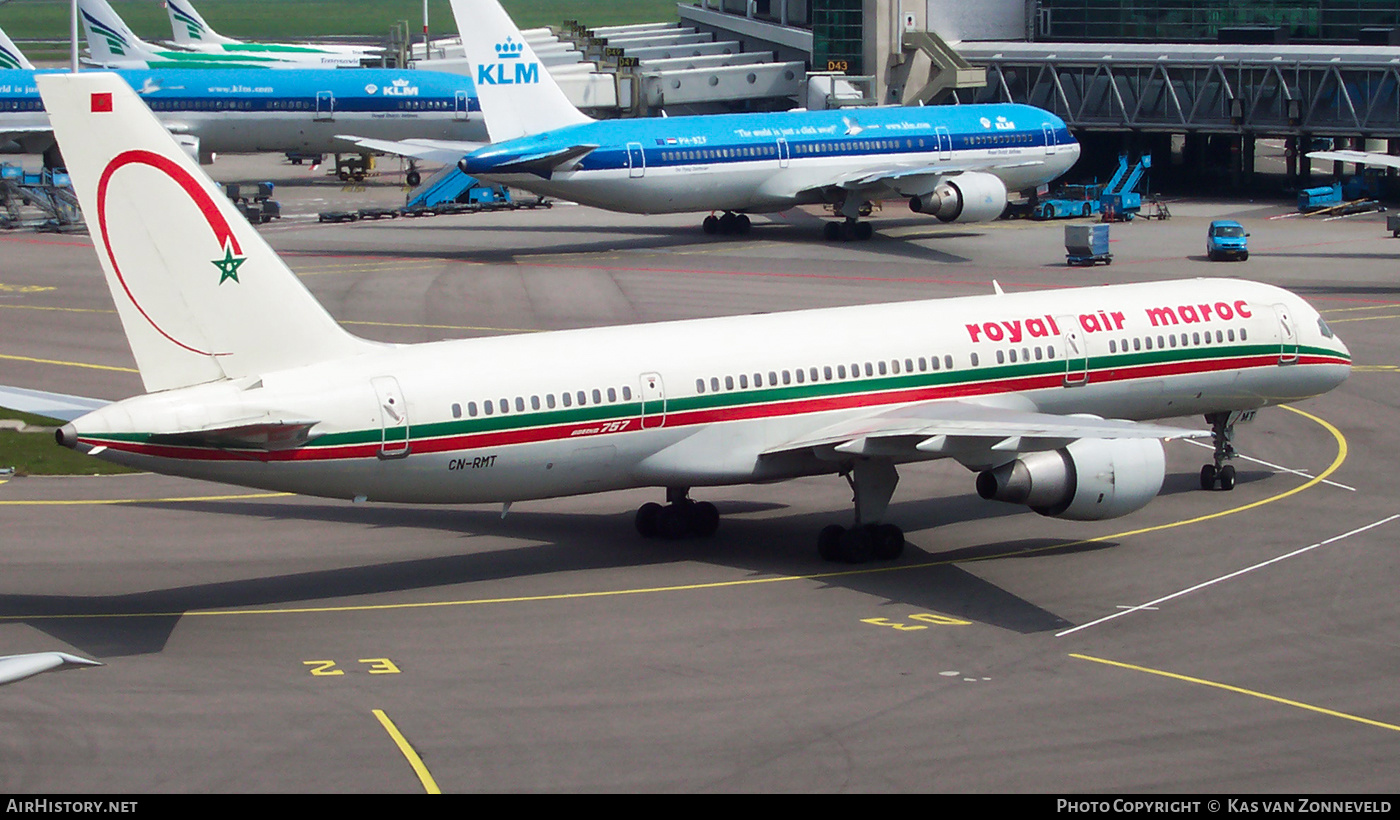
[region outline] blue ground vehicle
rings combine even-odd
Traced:
[[[1248,259],[1247,239],[1249,235],[1241,224],[1232,220],[1217,220],[1210,223],[1206,245],[1207,256],[1212,262],[1224,259],[1237,259],[1241,261]]]

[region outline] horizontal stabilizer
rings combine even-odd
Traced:
[[[513,161],[494,166],[491,173],[529,173],[548,178],[554,171],[559,170],[581,159],[599,147],[595,145],[575,145],[564,149],[527,155]]]
[[[445,164],[452,164],[468,154],[487,145],[475,142],[422,139],[410,139],[399,141],[382,140],[348,135],[336,135],[336,138],[350,142],[358,147],[371,152],[389,154]]]
[[[294,449],[304,445],[313,437],[309,431],[320,421],[314,420],[290,420],[268,417],[190,431],[170,434],[159,434],[151,436],[150,441],[155,444],[246,450],[277,451]]]
[[[111,403],[105,400],[54,393],[15,387],[0,386],[0,408],[8,409],[62,421],[71,421]],[[4,410],[0,410],[1,417]]]

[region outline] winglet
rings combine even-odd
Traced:
[[[148,392],[238,377],[363,353],[381,346],[351,336],[339,326],[118,75],[105,72],[38,74],[37,83],[93,238],[111,293]]]

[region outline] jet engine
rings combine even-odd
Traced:
[[[172,136],[177,143],[193,160],[202,165],[209,165],[215,161],[216,155],[212,152],[201,150],[200,137],[187,134],[172,133]]]
[[[909,201],[910,207],[914,212],[931,214],[943,222],[974,222],[989,221],[1000,217],[1005,209],[1007,201],[1007,189],[1002,180],[992,174],[976,172],[958,174],[942,182],[930,193],[911,197]]]
[[[1155,439],[1081,439],[1059,450],[1029,453],[1005,465],[979,474],[975,485],[981,498],[1024,504],[1042,515],[1077,520],[1100,520],[1122,516],[1142,508],[1159,493],[1165,476],[1165,457],[1161,440]]]

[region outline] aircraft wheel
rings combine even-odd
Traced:
[[[863,241],[871,239],[873,235],[873,226],[867,222],[860,222],[855,225],[854,229],[856,238]]]
[[[839,239],[840,235],[840,223],[832,221],[824,224],[824,236],[827,241],[835,241]]]
[[[415,170],[411,170],[406,173],[405,180],[406,184],[410,187],[417,187],[421,182],[421,174]]]
[[[839,540],[839,549],[840,560],[850,564],[866,563],[874,558],[875,540],[870,527],[861,526],[850,529],[844,532]]]
[[[702,228],[705,234],[709,235],[713,235],[718,233],[720,229],[720,223],[717,217],[711,214],[702,221]]]
[[[819,532],[817,542],[819,555],[823,560],[834,563],[841,560],[840,550],[839,546],[841,538],[845,531],[844,527],[832,524],[822,528]]]
[[[1236,481],[1236,471],[1233,465],[1226,465],[1219,470],[1218,477],[1219,484],[1222,491],[1229,491],[1234,488]]]
[[[678,539],[686,535],[690,527],[690,521],[685,508],[674,504],[669,504],[661,507],[657,520],[657,529],[660,537],[670,540]]]
[[[644,537],[649,538],[657,537],[660,533],[659,520],[662,509],[662,505],[652,502],[648,502],[640,507],[636,514],[634,522],[638,533]]]
[[[745,235],[749,233],[751,228],[751,219],[745,214],[737,214],[735,220],[735,232],[741,235]]]
[[[709,537],[714,535],[720,525],[720,516],[715,504],[703,501],[694,503],[689,506],[687,517],[690,531],[700,537]]]
[[[1205,464],[1200,471],[1200,485],[1202,490],[1210,490],[1214,487],[1217,475],[1216,467],[1212,464]]]
[[[892,560],[898,558],[903,552],[905,544],[904,534],[900,528],[891,524],[877,524],[870,527],[873,543],[873,553],[875,558],[882,560]]]

